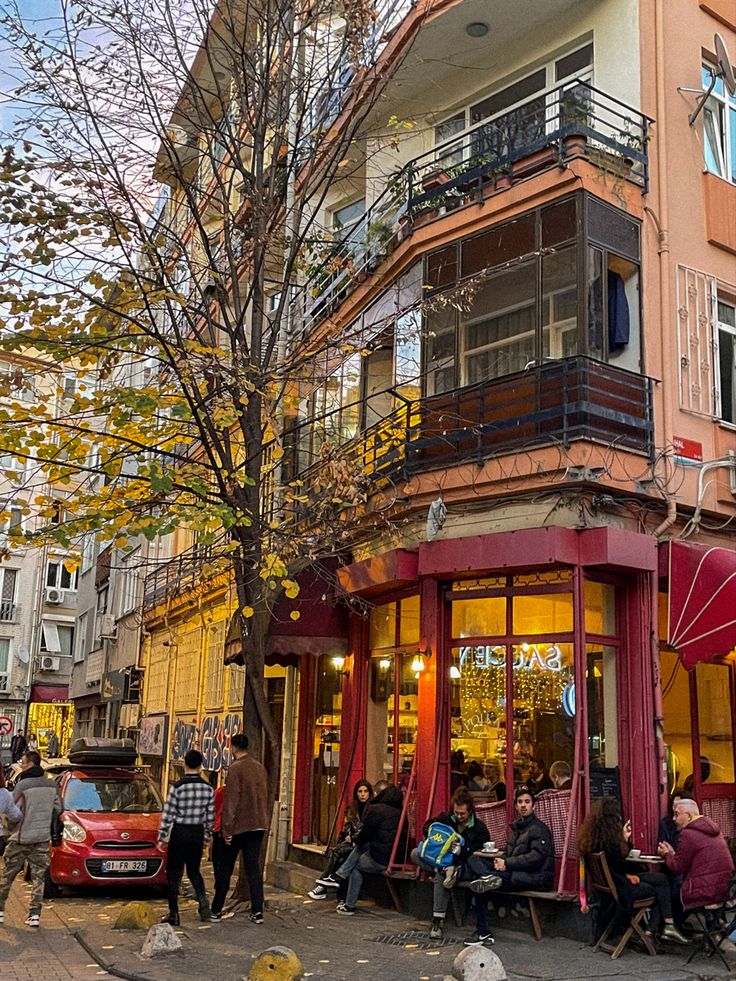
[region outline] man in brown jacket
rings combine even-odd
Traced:
[[[248,753],[248,738],[243,734],[236,734],[231,740],[232,762],[229,769],[221,817],[221,832],[225,848],[216,876],[214,897],[211,908],[211,920],[216,921],[222,920],[222,909],[229,889],[231,876],[238,854],[242,853],[243,862],[249,885],[251,900],[250,921],[263,924],[263,883],[259,857],[264,834],[270,825],[266,769]]]

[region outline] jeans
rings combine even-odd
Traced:
[[[204,827],[199,825],[174,824],[169,842],[167,861],[167,887],[169,910],[171,914],[178,914],[178,896],[182,874],[184,867],[198,900],[206,896],[204,883],[200,870],[204,841]]]
[[[380,865],[371,858],[369,852],[361,852],[359,848],[355,847],[348,858],[338,870],[336,874],[339,878],[348,879],[348,885],[345,905],[349,908],[355,908],[360,895],[365,874],[385,871],[386,866]]]
[[[444,919],[449,903],[450,895],[450,891],[443,886],[445,869],[439,869],[423,861],[420,856],[418,849],[415,848],[411,854],[411,861],[421,869],[426,872],[433,875],[433,917],[436,919]]]
[[[4,874],[0,880],[0,910],[4,910],[5,906],[13,881],[23,869],[26,862],[29,864],[31,876],[31,898],[29,908],[29,915],[41,913],[46,873],[50,864],[49,841],[32,844],[20,844],[10,840],[7,845],[4,856]]]
[[[228,845],[222,839],[222,848],[218,849],[217,864],[213,853],[213,864],[215,864],[215,893],[212,905],[212,912],[219,914],[222,910],[230,885],[230,881],[237,857],[241,852],[244,867],[249,886],[251,901],[251,912],[262,913],[264,904],[263,883],[260,865],[260,854],[264,830],[239,833],[233,836],[232,844]]]

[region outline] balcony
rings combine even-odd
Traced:
[[[188,589],[193,589],[202,581],[229,567],[227,561],[219,554],[214,546],[204,546],[198,545],[185,551],[168,561],[160,565],[144,578],[143,605],[144,612],[153,609],[159,601],[175,594],[182,594]]]
[[[11,623],[17,622],[20,616],[20,606],[11,600],[0,600],[0,622]]]
[[[417,226],[460,208],[483,200],[517,182],[580,159],[588,161],[621,186],[625,181],[648,191],[648,161],[649,117],[579,79],[525,102],[513,110],[487,119],[413,160],[389,177],[385,189],[344,241],[316,243],[307,274],[306,294],[295,301],[305,313],[304,336],[345,298],[354,285],[367,278]]]
[[[402,406],[343,447],[348,458],[373,479],[378,488],[384,479],[394,481],[432,470],[448,468],[471,461],[478,464],[503,453],[555,445],[570,446],[574,441],[586,440],[653,457],[653,432],[652,379],[583,356],[542,362],[531,369],[441,394],[404,402]],[[319,463],[300,471],[306,493],[320,471]],[[306,442],[297,429],[291,433],[294,446]]]

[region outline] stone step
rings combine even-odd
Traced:
[[[315,885],[315,880],[318,873],[311,869],[293,862],[285,861],[275,861],[268,864],[266,868],[266,881],[276,887],[300,895],[306,895]]]

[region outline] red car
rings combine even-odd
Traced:
[[[62,843],[51,850],[50,880],[53,885],[86,886],[141,884],[161,888],[166,882],[165,855],[155,848],[163,806],[161,796],[150,777],[135,767],[70,764],[56,776],[63,804],[63,826]]]

